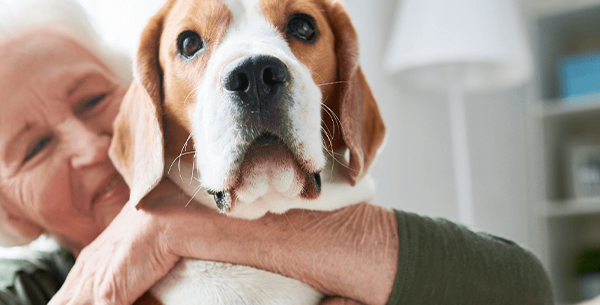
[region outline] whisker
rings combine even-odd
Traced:
[[[327,113],[331,120],[333,124],[332,125],[333,128],[332,137],[335,137],[335,130],[336,125],[339,125],[341,130],[341,123],[339,120],[339,119],[335,113],[329,107],[324,104],[322,104],[324,111]]]
[[[312,75],[313,74],[314,74],[318,76],[321,80],[321,82],[324,82],[324,79],[315,71],[311,69],[309,69]]]
[[[195,87],[194,89],[190,91],[190,92],[186,97],[183,102],[184,106],[185,105],[189,97],[193,92],[194,94],[194,91],[198,90],[198,87]]]
[[[323,83],[316,85],[320,87],[323,86],[336,84],[351,83],[352,83],[352,81],[337,81],[333,82]]]
[[[180,156],[182,156],[182,155],[187,148],[189,141],[192,137],[196,131],[194,128],[184,143],[182,148],[180,152]],[[178,160],[178,169],[180,178],[183,184],[184,183],[185,183],[181,174],[181,158],[177,158]],[[192,178],[193,176],[193,171],[192,173]]]
[[[323,103],[321,104],[323,108],[330,117],[333,123],[334,131],[333,135],[335,136],[335,125],[338,125],[340,130],[342,130],[342,125],[341,120],[333,110],[325,104]]]
[[[325,127],[321,126],[321,129],[327,138],[330,143],[331,149],[327,149],[327,145],[323,145],[325,149],[324,149],[327,154],[330,155],[333,160],[336,160],[335,155],[334,157],[333,144],[332,139],[328,133],[324,128]],[[334,169],[335,162],[332,162],[331,167],[331,173],[333,173]],[[332,181],[333,177],[333,175],[330,175],[330,181]],[[322,140],[325,141],[325,139]]]
[[[329,146],[332,147],[333,147],[333,139],[330,135],[328,130],[326,130],[326,127],[322,126],[321,125],[321,129],[326,138],[327,139],[322,139],[323,141],[327,140],[329,142]],[[332,153],[333,151],[333,149],[328,149],[326,143],[323,143],[324,149],[325,151],[333,157]]]
[[[188,185],[191,185],[194,180],[194,176],[195,170],[194,172],[195,167],[195,163],[196,162],[192,161],[192,165],[190,181]],[[194,155],[196,155],[195,152],[194,150]]]
[[[170,166],[168,172],[167,170],[167,174],[170,173],[171,170],[174,165],[178,160],[179,159],[184,156],[187,155],[191,154],[195,154],[197,152],[193,151],[188,152],[184,153],[183,153],[179,155],[179,156],[175,158]]]
[[[203,187],[199,186],[194,194],[186,204],[185,206],[186,208],[189,204],[202,189],[202,188]]]
[[[324,111],[330,118],[333,123],[332,126],[333,132],[328,129],[327,124],[324,124],[324,120],[321,128],[321,129],[325,135],[328,139],[331,149],[331,150],[326,148],[325,152],[329,154],[332,158],[331,170],[332,172],[336,162],[343,166],[345,168],[352,170],[349,166],[343,163],[336,158],[336,155],[344,156],[341,154],[337,154],[333,150],[333,140],[336,134],[336,125],[339,126],[339,129],[342,130],[342,124],[340,119],[334,111],[323,102],[321,104]],[[327,146],[324,142],[324,147],[328,147]],[[322,140],[325,141],[325,139]]]

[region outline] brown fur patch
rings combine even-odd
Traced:
[[[378,149],[384,140],[385,128],[378,107],[358,63],[358,41],[356,33],[346,12],[340,1],[336,0],[261,0],[261,7],[267,19],[273,23],[287,40],[295,56],[312,71],[315,83],[320,86],[323,96],[322,118],[327,148],[337,150],[346,147],[350,150],[351,181],[354,182],[362,176],[376,155]],[[316,24],[318,37],[315,42],[308,44],[286,36],[286,27],[289,17],[298,13],[306,14],[313,17]]]
[[[164,70],[163,81],[165,115],[164,126],[166,155],[172,158],[179,156],[185,144],[191,131],[189,116],[195,104],[195,99],[192,92],[199,81],[204,75],[210,56],[219,45],[232,20],[232,14],[222,1],[218,0],[202,1],[177,1],[171,10],[165,17],[165,27],[160,38],[160,46],[159,55],[160,63]],[[177,40],[179,34],[187,30],[196,31],[204,41],[205,49],[191,62],[185,63],[178,53]],[[193,150],[193,143],[191,138],[187,144],[188,149]],[[185,161],[191,163],[193,155],[184,156]]]
[[[321,89],[323,97],[322,117],[324,126],[323,137],[328,150],[335,150],[345,147],[341,133],[341,127],[338,121],[339,115],[339,82],[335,37],[330,26],[329,19],[326,14],[327,8],[325,2],[317,0],[262,0],[261,7],[264,15],[279,31],[288,43],[297,59],[305,65],[311,71],[313,80]],[[287,35],[287,23],[290,17],[296,14],[305,14],[314,18],[317,31],[317,39],[312,43],[304,43]]]

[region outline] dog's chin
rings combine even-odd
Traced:
[[[248,148],[240,165],[235,185],[231,189],[221,192],[214,192],[216,205],[221,211],[236,216],[256,218],[261,216],[268,212],[281,213],[287,211],[286,200],[300,198],[309,200],[318,198],[321,191],[320,173],[315,173],[308,171],[299,157],[295,156],[292,152],[278,137],[268,134],[264,134],[257,138]]]

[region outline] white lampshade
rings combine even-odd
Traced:
[[[455,82],[458,78],[462,90],[470,92],[501,88],[522,84],[530,79],[533,73],[532,56],[527,42],[525,29],[518,9],[513,0],[400,0],[389,46],[384,62],[385,68],[392,74],[399,75],[404,85],[427,90],[448,90],[448,77],[452,77]],[[448,73],[449,67],[454,72]]]

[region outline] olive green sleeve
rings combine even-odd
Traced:
[[[52,297],[62,285],[69,271],[72,267],[74,263],[74,258],[69,252],[64,249],[60,249],[52,253],[38,252],[32,252],[27,259],[4,258],[0,258],[0,305],[30,305],[47,304]]]
[[[473,304],[500,305],[521,304],[526,305],[553,304],[552,290],[546,273],[538,259],[531,253],[512,242],[490,235],[471,231],[466,228],[445,220],[438,220],[407,213],[396,211],[400,241],[399,262],[393,290],[388,304]]]

